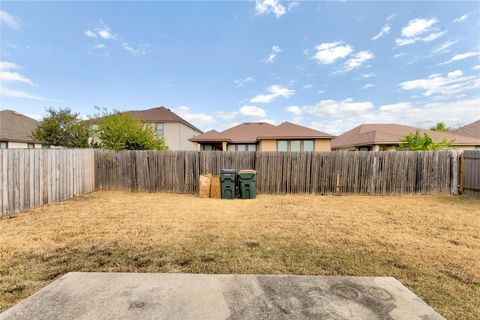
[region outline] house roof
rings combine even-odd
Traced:
[[[194,130],[203,133],[202,131],[167,108],[162,106],[161,107],[157,107],[149,109],[143,110],[135,110],[125,111],[124,113],[131,115],[138,119],[142,122],[162,122],[167,123],[180,122]],[[93,119],[90,121],[94,121],[97,119]]]
[[[221,132],[213,130],[190,139],[190,141],[197,142],[225,141],[233,143],[255,143],[259,140],[266,139],[303,139],[326,138],[331,138],[334,136],[312,129],[288,122],[285,122],[278,126],[273,125],[265,122],[246,122]]]
[[[428,134],[436,143],[440,142],[444,139],[453,140],[452,145],[480,145],[480,139],[477,139],[447,132],[441,132],[423,129],[404,125],[394,124],[363,124],[349,131],[348,131],[332,140],[331,147],[334,149],[345,147],[372,145],[378,144],[379,145],[385,144],[394,145],[399,144],[401,139],[410,133],[415,133],[417,129],[423,134]]]
[[[37,127],[38,121],[12,110],[0,110],[0,140],[5,141],[19,142],[30,143],[41,143],[32,137],[32,131]]]
[[[306,127],[292,123],[287,121],[273,128],[265,134],[259,136],[258,138],[259,140],[264,139],[301,139],[324,138],[333,138],[333,136],[329,134],[316,130]]]
[[[454,134],[458,134],[461,135],[475,138],[480,139],[480,119],[478,120],[473,122],[453,131]]]

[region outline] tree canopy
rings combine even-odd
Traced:
[[[74,113],[68,108],[60,108],[58,111],[53,108],[46,109],[47,115],[43,118],[36,128],[32,133],[33,137],[46,144],[71,148],[85,148],[89,146],[88,140],[89,136],[89,132],[87,126],[79,117],[79,113]]]
[[[94,146],[112,150],[166,150],[168,149],[163,138],[157,137],[154,126],[144,125],[136,118],[125,113],[115,112],[114,113],[105,115],[98,120],[98,128],[95,129],[93,133],[95,138],[93,144]]]
[[[403,138],[397,150],[419,151],[436,150],[446,149],[450,147],[453,141],[450,141],[445,138],[439,143],[435,143],[431,137],[426,133],[422,136],[418,129],[415,134],[410,133]]]
[[[438,122],[435,126],[430,128],[430,130],[435,131],[449,131],[453,129],[451,128],[446,126],[444,122]]]

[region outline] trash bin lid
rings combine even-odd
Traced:
[[[246,170],[241,170],[240,169],[239,174],[246,173],[251,173],[256,174],[256,170],[244,169]]]
[[[220,174],[233,174],[231,173],[236,174],[237,172],[237,170],[235,169],[221,169],[220,172]]]

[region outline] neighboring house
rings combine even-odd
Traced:
[[[190,139],[190,141],[197,143],[197,150],[244,151],[331,151],[330,142],[333,136],[326,133],[288,122],[284,122],[278,126],[263,122],[252,122],[250,123],[244,123],[220,132],[212,130]]]
[[[480,139],[480,119],[476,121],[471,123],[452,131],[452,133],[464,136],[471,137],[478,139]]]
[[[158,137],[164,137],[166,144],[170,150],[195,150],[195,146],[189,139],[203,133],[202,131],[180,117],[169,109],[164,107],[155,108],[144,110],[135,110],[123,112],[140,120],[145,125],[149,125],[153,127]],[[99,118],[90,120],[92,129],[94,132],[98,128],[98,124],[95,123]]]
[[[350,150],[373,151],[384,151],[395,150],[399,145],[401,140],[410,133],[415,134],[417,128],[405,125],[393,124],[363,124],[339,136],[332,140],[332,150]],[[428,134],[436,144],[445,139],[452,141],[452,149],[474,149],[480,146],[480,139],[454,134],[447,132],[435,131],[418,128],[420,134]]]
[[[12,110],[2,110],[0,113],[0,149],[25,148],[49,148],[49,144],[43,144],[39,141],[33,138],[32,135],[33,130],[37,127],[38,121]]]

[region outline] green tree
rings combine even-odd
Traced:
[[[71,148],[85,148],[89,146],[88,142],[89,132],[87,126],[79,117],[79,113],[74,113],[68,108],[60,108],[58,111],[53,108],[49,108],[46,110],[47,114],[38,125],[36,129],[32,133],[33,137],[46,144]]]
[[[108,114],[100,118],[98,122],[98,128],[94,134],[96,138],[95,144],[99,147],[112,150],[166,150],[168,149],[163,138],[158,138],[155,131],[152,126],[145,126],[136,118],[127,114],[119,112],[115,112],[112,114]]]
[[[431,137],[426,133],[422,136],[418,129],[415,134],[410,133],[403,138],[397,150],[422,151],[433,150],[448,149],[451,145],[454,140],[450,141],[445,138],[439,143],[435,143]]]
[[[430,130],[435,131],[449,131],[453,129],[449,127],[448,126],[447,128],[444,122],[438,122],[435,126],[430,128]]]

